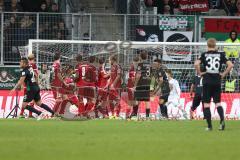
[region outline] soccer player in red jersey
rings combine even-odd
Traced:
[[[56,99],[56,102],[54,107],[53,109],[55,113],[58,110],[59,106],[59,105],[61,102],[61,91],[63,90],[61,90],[63,83],[63,78],[61,74],[61,72],[60,57],[61,57],[59,53],[56,53],[53,58],[54,58],[54,62],[52,66],[53,72],[51,79],[51,86],[54,98]]]
[[[79,53],[76,57],[77,65],[75,67],[75,71],[76,75],[75,79],[77,90],[78,98],[79,102],[78,107],[78,115],[80,115],[84,113],[85,112],[85,108],[83,100],[83,90],[84,86],[82,78],[82,70],[81,65],[85,64],[84,63],[82,59],[82,55],[80,54]]]
[[[105,62],[103,58],[101,59],[99,59],[98,64],[99,62],[98,75],[98,79],[97,83],[98,91],[98,96],[96,104],[96,112],[98,112],[98,111],[102,113],[104,117],[106,117],[108,116],[107,111],[107,88],[108,88],[107,86],[110,75],[106,73],[104,66]]]
[[[121,88],[121,80],[122,70],[120,66],[117,62],[117,55],[112,55],[111,57],[110,55],[109,61],[111,65],[110,76],[109,85],[108,83],[109,89],[109,109],[110,113],[109,117],[110,119],[119,117],[120,109],[120,93],[119,95]]]
[[[130,66],[130,67],[128,75],[127,89],[128,93],[128,102],[129,100],[128,104],[133,107],[133,110],[136,110],[137,106],[137,102],[134,99],[134,84],[136,76],[136,72],[138,63],[139,61],[139,57],[137,57],[133,59],[133,63]],[[130,115],[131,108],[127,108],[126,113],[126,117],[129,118],[130,118],[130,117],[129,113]]]
[[[38,83],[38,69],[35,61],[35,57],[34,54],[29,54],[28,57],[29,66],[33,69],[34,73],[34,77]],[[22,117],[24,117],[23,113],[24,115],[24,109],[23,107],[21,108],[20,117],[24,118]],[[32,107],[34,107],[34,103],[32,102],[31,101],[28,105]],[[27,90],[26,86],[24,86],[24,95],[26,94]],[[32,118],[33,116],[32,117],[32,113],[33,112],[29,111],[29,117]]]
[[[85,86],[84,90],[83,97],[87,99],[87,102],[85,106],[85,112],[87,113],[95,109],[96,97],[96,93],[97,75],[97,69],[94,63],[95,61],[95,56],[90,56],[88,60],[88,63],[82,65],[82,78]]]
[[[69,100],[71,104],[72,104],[78,107],[79,101],[78,102],[78,98],[75,94],[76,87],[75,86],[74,80],[72,76],[74,71],[74,67],[70,65],[69,65],[66,70],[65,72],[66,74],[64,78],[64,82],[65,82],[62,87],[63,89],[63,96],[62,96],[63,98],[63,103],[62,101],[61,108],[59,114],[64,114],[65,109],[66,105],[67,104],[62,104],[65,102],[65,103],[68,101],[64,101],[65,100]]]

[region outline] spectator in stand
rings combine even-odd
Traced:
[[[42,0],[20,0],[20,3],[22,7],[24,12],[38,12],[41,4],[42,2]]]
[[[56,3],[52,3],[51,8],[51,12],[55,12],[55,13],[59,12],[58,4]]]
[[[51,15],[49,18],[50,18],[50,22],[49,20],[51,26],[52,26],[53,31],[58,30],[58,26],[60,21],[62,21],[62,15],[56,14]],[[58,13],[59,10],[58,5],[57,3],[52,3],[51,9],[50,12],[57,13]]]
[[[225,82],[224,87],[225,87],[224,91],[225,89],[225,92],[233,92],[238,91],[238,84],[237,80],[238,76],[236,72],[235,74],[233,69],[232,69],[229,74],[225,77],[223,82]]]
[[[237,11],[236,2],[236,0],[222,0],[222,1],[218,3],[218,4],[222,2],[223,6],[222,4],[223,7],[222,8],[220,4],[220,7],[217,7],[217,3],[216,5],[211,7],[210,5],[211,8],[216,7],[213,9],[224,9],[227,14],[227,15],[234,16]]]
[[[4,28],[4,52],[6,56],[4,57],[7,58],[14,57],[16,54],[17,53],[18,39],[16,39],[16,36],[19,25],[18,24],[16,21],[16,20],[15,16],[11,16],[10,19],[9,24],[7,24]]]
[[[170,15],[170,11],[171,9],[169,5],[165,5],[164,8],[163,14],[166,15]]]
[[[63,39],[67,39],[67,37],[69,34],[67,28],[65,27],[65,23],[62,21],[61,20],[58,24],[58,31],[62,33],[61,34],[63,38]]]
[[[41,70],[39,74],[39,85],[41,90],[49,90],[51,89],[50,82],[50,69],[49,71],[48,67],[46,63],[43,63],[41,66]]]
[[[240,0],[237,0],[236,3],[236,11],[235,16],[240,16]]]
[[[12,0],[11,3],[11,5],[12,11],[19,12],[23,11],[22,7],[18,1],[16,0]]]
[[[52,3],[53,3],[52,0],[45,0],[47,10],[50,11],[51,11]]]
[[[239,55],[240,48],[236,46],[226,46],[225,45],[224,50],[226,54],[226,57],[231,59],[233,61],[240,56]],[[229,43],[240,43],[239,38],[238,40],[237,36],[238,38],[237,31],[231,31],[229,34],[229,38],[224,42]]]
[[[0,0],[0,12],[3,12],[4,10],[4,4],[3,0]]]
[[[218,9],[222,8],[222,0],[209,0],[209,8],[212,9]]]
[[[83,44],[83,53],[87,55],[88,55],[91,49],[91,45],[89,44]],[[90,40],[90,36],[89,33],[85,32],[83,35],[83,40],[87,41]]]
[[[56,34],[56,38],[54,39],[60,40],[64,40],[64,37],[60,31],[59,30]]]
[[[27,45],[29,39],[32,39],[36,37],[35,35],[36,33],[35,31],[36,29],[34,21],[31,19],[29,15],[24,15],[24,16],[20,21],[20,26],[17,36],[18,36],[18,40],[20,40],[19,43],[20,46],[24,46]]]
[[[41,4],[40,9],[39,11],[42,12],[48,12],[47,5],[45,2]]]
[[[23,11],[21,4],[16,0],[11,0],[11,3],[7,3],[6,1],[5,6],[5,11],[10,12],[19,12]]]
[[[167,14],[171,14],[171,15],[175,13],[173,12],[174,8],[173,1],[171,0],[157,0],[155,1],[154,2],[154,6],[157,6],[158,10],[158,14],[164,14],[164,12]]]

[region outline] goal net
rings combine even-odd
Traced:
[[[123,70],[123,89],[120,91],[124,92],[128,78],[128,73],[129,67],[135,57],[137,57],[141,51],[147,51],[149,56],[148,61],[151,63],[157,58],[162,60],[162,65],[171,70],[172,70],[174,79],[178,80],[181,90],[181,98],[180,105],[183,106],[184,110],[188,113],[192,104],[192,100],[189,93],[193,78],[196,75],[195,70],[193,65],[195,60],[199,57],[201,53],[207,50],[206,42],[138,42],[128,41],[124,42],[120,41],[92,41],[70,40],[29,40],[28,53],[35,53],[38,64],[45,63],[52,64],[53,60],[53,55],[56,53],[60,53],[62,62],[74,64],[76,55],[81,53],[84,59],[86,59],[90,56],[94,55],[98,58],[105,58],[107,69],[109,69],[108,59],[111,54],[118,54],[118,62],[121,66]],[[235,65],[231,73],[226,78],[222,80],[222,105],[228,118],[240,118],[240,79],[239,81],[240,73],[240,62],[239,58],[231,58]],[[234,44],[218,43],[217,46],[219,51],[223,51],[227,49],[236,49],[240,51],[240,45]],[[198,107],[196,111],[196,117],[202,118],[203,116],[202,107]],[[212,107],[213,118],[218,118],[218,115],[214,107]],[[157,106],[157,102],[153,100],[150,106]],[[157,107],[156,107],[151,110],[152,113],[157,112]],[[122,94],[122,99],[124,99],[124,94]],[[123,105],[128,105],[127,103],[123,103]]]

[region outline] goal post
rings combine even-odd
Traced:
[[[190,70],[194,71],[193,63],[203,52],[207,51],[207,42],[150,42],[128,41],[95,41],[73,40],[50,40],[30,39],[28,46],[28,53],[34,53],[38,64],[45,63],[53,63],[52,57],[56,52],[60,52],[62,59],[68,61],[73,59],[77,54],[81,54],[85,59],[90,56],[94,55],[98,58],[103,58],[107,61],[111,54],[118,54],[118,61],[122,66],[122,67],[127,69],[133,60],[139,53],[139,52],[144,50],[149,53],[149,61],[153,62],[154,59],[159,58],[161,59],[163,64],[179,73],[185,71]],[[226,49],[232,48],[236,49],[240,51],[240,44],[232,43],[225,43],[221,42],[216,44],[219,51],[223,51]],[[238,71],[239,58],[235,60],[237,66],[233,68],[235,72],[239,72]]]
[[[60,52],[63,62],[65,61],[72,62],[77,54],[82,54],[85,59],[92,55],[96,56],[98,58],[103,58],[107,61],[110,55],[114,53],[118,55],[118,61],[124,70],[124,73],[122,78],[126,84],[128,77],[128,70],[131,63],[136,56],[142,51],[147,51],[149,55],[149,61],[152,63],[154,59],[158,58],[162,60],[162,64],[172,70],[174,78],[178,80],[180,84],[181,90],[185,99],[182,102],[186,109],[191,105],[188,93],[189,93],[192,80],[195,75],[194,62],[203,52],[207,51],[207,42],[148,42],[126,41],[95,41],[73,40],[44,40],[30,39],[28,47],[28,53],[34,53],[36,56],[38,64],[45,63],[53,64],[53,56],[56,52]],[[240,107],[239,109],[240,101],[239,95],[240,91],[240,62],[239,58],[235,58],[234,67],[230,75],[223,79],[222,84],[222,92],[225,109],[227,109],[227,114],[234,115],[238,114],[240,118]],[[219,51],[223,51],[227,49],[234,49],[240,51],[240,44],[232,43],[225,43],[221,42],[216,44]],[[226,90],[227,84],[224,82],[235,83],[235,86],[233,90]],[[213,117],[218,115],[216,113]],[[105,66],[109,66],[109,64]]]
[[[122,65],[127,66],[139,52],[141,50],[145,50],[150,53],[151,60],[158,57],[162,59],[165,63],[172,64],[168,67],[174,68],[174,64],[180,64],[180,66],[191,63],[203,52],[207,50],[207,42],[150,42],[128,41],[95,41],[73,40],[50,40],[30,39],[28,46],[28,53],[32,53],[36,54],[36,58],[38,63],[45,61],[49,62],[51,57],[56,52],[60,52],[63,58],[67,59],[72,58],[77,54],[82,54],[86,57],[93,55],[100,57],[108,58],[110,54],[118,54],[119,61]],[[226,43],[217,43],[217,46],[220,51],[224,51],[224,48],[230,47],[235,47],[240,48],[240,44]]]

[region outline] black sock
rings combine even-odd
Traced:
[[[39,111],[33,107],[28,105],[24,108],[26,109],[33,113],[37,113],[35,114],[39,115],[43,112]]]
[[[204,116],[207,122],[208,126],[208,128],[212,128],[211,115],[211,113],[210,108],[204,108]]]
[[[167,119],[168,117],[168,110],[166,105],[163,105],[164,110],[164,114]]]
[[[39,106],[49,112],[53,115],[54,115],[54,111],[49,107],[43,103]]]
[[[217,110],[220,117],[220,123],[224,121],[224,112],[222,106],[218,106],[220,107],[217,107]]]
[[[138,110],[138,105],[134,105],[133,108],[133,110],[131,116],[137,116]]]
[[[150,108],[146,108],[146,117],[149,117],[150,112]]]
[[[160,104],[160,108],[161,114],[163,117],[164,115],[165,111],[164,113],[164,108],[163,104]]]

